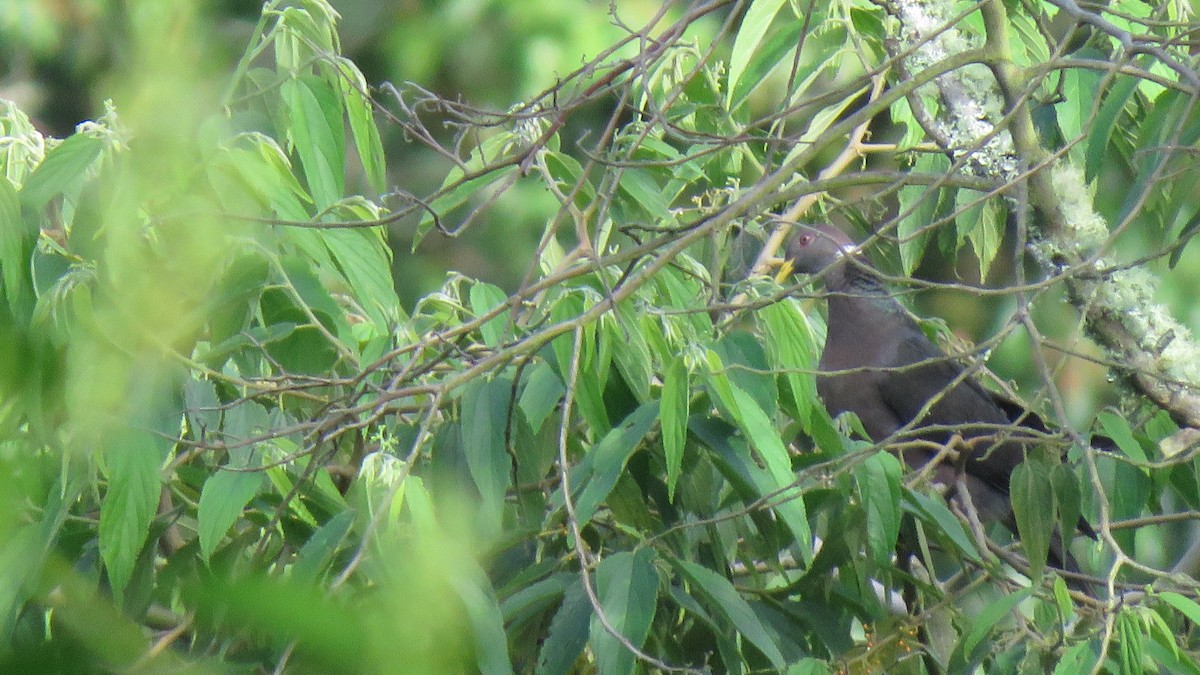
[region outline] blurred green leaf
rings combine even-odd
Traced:
[[[661,397],[662,436],[667,474],[668,493],[674,501],[675,490],[682,468],[682,462],[687,431],[686,426],[689,413],[689,400],[688,373],[682,357],[674,359],[668,366],[664,378]]]

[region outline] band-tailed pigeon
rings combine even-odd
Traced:
[[[801,226],[788,243],[784,268],[790,264],[794,271],[820,276],[828,293],[827,336],[819,365],[817,391],[831,415],[854,411],[872,441],[929,441],[910,445],[900,453],[912,469],[923,469],[937,454],[938,448],[958,433],[966,442],[959,444],[962,461],[943,461],[933,468],[933,482],[945,484],[953,494],[960,472],[972,503],[983,521],[999,521],[1015,533],[1015,521],[1010,501],[1010,476],[1023,459],[1031,438],[1047,434],[1045,423],[1035,414],[985,389],[931,341],[859,256],[858,247],[842,232],[831,225]],[[1077,572],[1077,566],[1057,536],[1053,537],[1048,563]],[[1094,539],[1096,534],[1082,517],[1077,529]]]

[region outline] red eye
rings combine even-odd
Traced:
[[[812,241],[814,237],[810,234],[802,234],[799,239],[799,243],[803,246],[808,246]]]

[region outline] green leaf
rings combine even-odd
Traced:
[[[457,578],[453,580],[453,585],[463,604],[470,625],[475,646],[475,665],[483,675],[511,675],[513,671],[508,652],[508,643],[499,604],[485,574],[480,570],[475,569],[470,579]]]
[[[318,582],[320,575],[329,567],[352,528],[356,515],[354,511],[348,509],[337,513],[313,533],[301,548],[290,571],[292,578],[300,582],[312,584]]]
[[[548,363],[540,362],[532,368],[520,397],[519,405],[533,434],[537,434],[545,420],[562,399],[565,393],[565,387],[560,377]]]
[[[973,540],[966,531],[960,521],[949,510],[943,500],[906,489],[904,493],[904,508],[916,515],[926,522],[936,526],[936,531],[955,546],[961,554],[978,564],[984,564]]]
[[[682,462],[686,438],[689,407],[688,373],[682,357],[677,357],[669,365],[664,376],[661,398],[662,435],[667,476],[669,498],[674,501],[675,488],[682,471]]]
[[[483,316],[507,301],[507,296],[499,287],[482,282],[475,282],[471,287],[469,297],[472,312],[477,317]],[[509,321],[507,313],[502,313],[484,323],[480,328],[484,343],[488,346],[495,347],[500,345]]]
[[[787,449],[770,419],[751,396],[733,384],[716,352],[709,350],[706,355],[710,375],[709,386],[714,396],[728,411],[732,420],[750,443],[767,469],[766,481],[759,479],[757,486],[762,496],[770,499],[775,509],[793,533],[804,560],[808,563],[812,558],[812,536],[803,499],[793,488],[796,481]]]
[[[605,616],[610,626],[636,647],[643,647],[656,611],[659,582],[654,565],[655,554],[652,548],[641,548],[634,552],[623,552],[604,558],[597,567],[595,578],[596,590]],[[634,655],[614,636],[608,632],[597,615],[591,622],[590,639],[598,671],[602,675],[624,675],[634,672],[636,664]]]
[[[589,625],[592,614],[592,608],[581,581],[576,580],[573,584],[567,587],[562,603],[551,622],[538,656],[537,675],[566,675],[571,672],[587,642]]]
[[[633,168],[624,170],[620,175],[619,184],[622,191],[629,196],[643,209],[662,224],[668,224],[674,222],[674,217],[670,211],[670,192],[656,181],[653,174],[648,169]]]
[[[101,504],[99,524],[99,548],[115,596],[120,598],[130,580],[136,560],[148,536],[150,524],[157,509],[162,485],[160,476],[161,466],[173,447],[168,438],[177,431],[159,421],[155,428],[135,427],[131,423],[114,432],[107,445],[104,457],[107,481],[107,491]]]
[[[612,429],[590,453],[592,472],[590,478],[575,500],[575,513],[580,529],[589,522],[600,505],[610,494],[631,455],[651,428],[659,413],[658,401],[651,401],[641,405],[617,426]]]
[[[366,311],[381,333],[386,334],[400,318],[400,306],[391,274],[391,254],[384,237],[383,230],[378,228],[329,229],[322,232],[323,239],[334,262],[353,292],[354,300]]]
[[[901,213],[908,213],[897,225],[897,235],[899,239],[899,251],[903,268],[906,275],[911,275],[923,258],[928,248],[927,243],[932,232],[928,226],[936,219],[944,192],[924,186],[905,186],[898,191]],[[939,155],[923,154],[914,164],[912,171],[916,173],[940,173],[949,169],[948,160]]]
[[[1144,463],[1149,461],[1144,449],[1134,436],[1127,419],[1109,411],[1102,411],[1097,414],[1097,418],[1107,436],[1113,439],[1121,450],[1126,456],[1135,461]]]
[[[1032,460],[1025,460],[1013,471],[1010,481],[1011,501],[1018,532],[1030,565],[1030,578],[1036,582],[1041,576],[1047,559],[1051,535],[1054,527],[1054,504],[1052,486],[1044,463]]]
[[[1070,540],[1072,534],[1076,529],[1081,514],[1082,496],[1078,478],[1068,465],[1057,464],[1051,472],[1051,478],[1055,507],[1059,517],[1059,525],[1065,547]]]
[[[1117,75],[1104,94],[1104,100],[1092,122],[1085,149],[1085,179],[1090,182],[1099,176],[1109,152],[1107,152],[1116,122],[1141,80],[1131,76]]]
[[[1087,642],[1080,642],[1066,650],[1055,667],[1052,675],[1075,675],[1079,673],[1092,672],[1094,663],[1094,658],[1091,644]]]
[[[727,92],[726,107],[732,109],[736,92],[748,91],[752,87],[741,84],[763,39],[778,13],[786,4],[785,0],[755,0],[746,12],[734,41],[730,57],[729,74]],[[753,81],[750,85],[756,85],[758,81]]]
[[[784,668],[786,661],[776,646],[777,638],[760,619],[749,605],[726,578],[699,564],[685,560],[673,560],[675,564],[686,577],[695,585],[696,590],[707,599],[706,605],[712,612],[724,616],[740,634],[766,656],[776,669]]]
[[[362,73],[352,61],[343,57],[336,57],[335,62],[339,71],[343,98],[351,131],[365,174],[372,189],[379,193],[386,189],[386,164],[385,155],[377,124],[373,116],[373,111],[366,81]]]
[[[413,250],[435,225],[435,213],[443,228],[449,226],[444,220],[449,212],[466,202],[477,193],[510,177],[519,167],[510,165],[492,169],[487,168],[505,159],[519,140],[510,132],[500,132],[486,139],[472,151],[464,166],[456,166],[448,172],[441,185],[440,194],[431,201],[418,223],[413,241]]]
[[[900,502],[901,498],[901,464],[895,456],[886,452],[879,452],[866,459],[858,468],[856,475],[860,496],[867,518],[868,547],[876,563],[882,567],[888,566],[897,544],[901,520]]]
[[[1144,671],[1143,667],[1144,659],[1144,636],[1134,610],[1126,609],[1117,616],[1116,625],[1117,644],[1116,648],[1119,661],[1119,668],[1118,672],[1122,675],[1141,675]]]
[[[82,133],[76,133],[48,152],[42,161],[24,183],[21,192],[21,201],[24,206],[33,211],[40,211],[51,199],[60,194],[72,195],[78,190],[83,181],[85,174],[99,156],[105,145],[101,139]]]
[[[498,532],[501,525],[506,493],[511,484],[512,462],[505,445],[505,430],[510,410],[509,406],[512,393],[512,381],[504,377],[469,386],[464,392],[461,403],[461,415],[463,434],[463,448],[471,476],[480,494],[482,504],[479,513],[491,532]]]
[[[759,310],[755,315],[763,322],[768,352],[772,359],[772,368],[783,373],[782,377],[788,388],[799,415],[798,420],[806,431],[811,432],[813,407],[817,404],[815,373],[817,359],[815,339],[812,328],[794,300],[787,299],[769,305]]]
[[[970,655],[993,628],[1011,612],[1021,602],[1031,595],[1032,589],[1027,587],[999,598],[980,611],[971,623],[970,630],[960,643],[965,654]]]
[[[318,208],[322,210],[329,208],[344,196],[344,168],[345,154],[341,99],[324,81],[314,78],[289,79],[281,85],[281,92],[287,104],[290,123],[289,131],[304,170],[310,190]]]
[[[32,228],[22,218],[20,212],[20,200],[12,183],[0,174],[0,285],[3,289],[3,295],[14,316],[26,317],[32,309],[34,298],[32,291],[30,257],[33,252],[37,234],[36,228]]]
[[[197,526],[201,555],[204,560],[208,561],[230,528],[241,516],[244,508],[259,491],[264,481],[264,474],[258,471],[239,471],[219,470],[205,481],[200,497],[197,509]]]
[[[1156,596],[1183,614],[1192,623],[1196,625],[1200,625],[1200,604],[1190,598],[1175,592],[1162,592],[1156,594]]]

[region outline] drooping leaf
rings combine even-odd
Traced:
[[[1051,536],[1055,524],[1053,491],[1050,479],[1044,463],[1027,459],[1014,469],[1010,479],[1011,501],[1017,527],[1030,567],[1030,575],[1035,582],[1040,579],[1048,555]]]
[[[675,560],[674,563],[687,578],[695,585],[696,591],[706,599],[705,603],[713,613],[721,615],[743,636],[768,658],[775,668],[784,668],[785,660],[776,646],[777,639],[769,628],[761,620],[746,601],[726,578],[697,563],[685,560]]]
[[[656,612],[659,582],[654,565],[655,554],[653,548],[645,547],[632,552],[621,552],[604,558],[597,567],[595,576],[596,592],[608,624],[606,628],[597,615],[592,618],[589,641],[596,658],[598,672],[602,675],[626,675],[633,672],[637,663],[635,657],[609,629],[616,631],[633,645],[640,648],[644,644]]]
[[[498,532],[504,511],[504,499],[511,484],[512,460],[505,445],[505,429],[509,417],[512,392],[512,381],[506,378],[498,378],[470,386],[463,393],[461,408],[463,449],[472,479],[480,493],[482,507],[479,512],[492,532]]]
[[[581,581],[577,579],[567,587],[562,602],[551,623],[538,655],[537,675],[565,675],[569,673],[587,643],[590,622],[593,612]]]
[[[281,92],[287,104],[290,123],[289,131],[304,169],[306,180],[319,210],[327,209],[344,196],[344,166],[345,156],[341,98],[322,80],[315,78],[300,78],[285,81],[281,86]]]
[[[876,563],[882,567],[887,566],[895,551],[899,533],[901,517],[900,505],[901,495],[901,464],[895,456],[886,452],[879,452],[866,459],[856,471],[860,497],[867,516],[868,547]]]
[[[581,528],[589,522],[597,509],[613,489],[631,455],[648,432],[659,413],[658,401],[651,401],[640,406],[623,421],[611,430],[591,452],[591,476],[574,502],[577,521]]]
[[[230,528],[242,515],[244,508],[259,491],[264,481],[264,474],[258,471],[217,470],[205,483],[201,493],[197,509],[197,526],[201,555],[206,561],[210,558]]]
[[[689,406],[688,374],[682,357],[677,357],[667,368],[664,378],[661,397],[662,436],[667,473],[668,494],[673,501],[677,482],[681,473]]]

